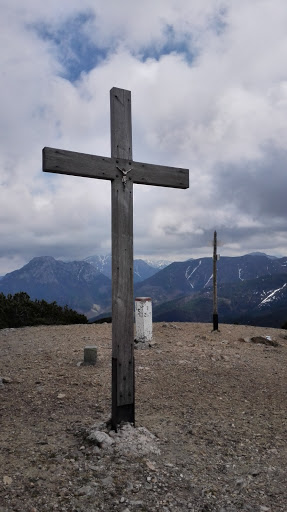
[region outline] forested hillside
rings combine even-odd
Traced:
[[[48,303],[44,300],[38,300],[32,301],[27,293],[21,292],[14,295],[8,294],[7,297],[2,293],[0,293],[0,329],[7,328],[39,325],[72,324],[82,324],[87,323],[87,318],[83,315],[78,313],[67,306],[63,307],[59,306],[56,302]]]

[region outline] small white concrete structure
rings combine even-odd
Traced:
[[[148,342],[152,340],[152,302],[151,298],[147,297],[136,297],[135,300],[135,312],[136,334],[136,342],[143,343]]]

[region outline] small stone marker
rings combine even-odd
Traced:
[[[97,347],[95,346],[86,346],[84,349],[84,364],[87,365],[95,365],[97,361]]]
[[[147,297],[136,297],[135,300],[135,312],[136,334],[136,342],[141,343],[146,343],[152,340],[152,302],[151,298]]]

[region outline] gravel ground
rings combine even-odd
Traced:
[[[83,512],[109,511],[126,512],[156,511],[169,512],[278,512],[287,510],[286,405],[287,331],[247,326],[222,325],[219,332],[212,332],[211,324],[182,323],[178,324],[154,324],[154,345],[146,350],[136,350],[136,428],[126,425],[117,433],[109,431],[106,425],[111,409],[111,325],[84,325],[7,329],[0,331],[0,436],[1,442],[0,465],[0,512],[33,512],[50,511]],[[97,366],[78,365],[83,359],[83,348],[95,344],[98,348]],[[257,336],[269,337],[280,345],[275,346],[252,342],[251,338]]]

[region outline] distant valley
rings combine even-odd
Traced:
[[[256,253],[238,257],[223,257],[217,262],[218,274],[218,308],[220,322],[237,323],[279,327],[287,320],[287,257],[276,258]],[[0,282],[0,289],[5,295],[23,291],[29,294],[32,299],[44,299],[50,302],[55,301],[60,305],[66,305],[91,318],[103,316],[111,311],[111,256],[91,256],[82,261],[62,262],[48,256],[35,258],[22,268],[3,276]],[[212,318],[212,258],[200,258],[175,263],[160,262],[152,266],[144,260],[134,260],[134,284],[135,296],[150,296],[153,302],[153,321],[189,321],[210,322]]]

